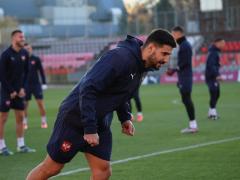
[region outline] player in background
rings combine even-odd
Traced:
[[[139,89],[137,89],[137,90],[134,94],[132,100],[134,100],[136,106],[137,112],[137,119],[135,119],[139,122],[143,121],[142,105],[140,96],[139,91]],[[132,113],[132,106],[131,99],[129,103],[130,107],[130,112]],[[134,116],[132,115],[132,120],[134,120]]]
[[[59,173],[66,163],[70,162],[79,151],[84,152],[86,158],[90,167],[92,180],[105,180],[109,179],[111,172],[110,160],[112,149],[112,135],[110,127],[112,118],[112,112],[117,110],[118,119],[120,120],[123,133],[130,136],[134,136],[134,127],[131,121],[131,115],[128,102],[132,97],[134,93],[139,87],[141,83],[142,77],[147,71],[160,68],[164,64],[168,62],[172,50],[176,45],[175,40],[169,32],[161,29],[157,29],[150,34],[144,44],[141,40],[131,36],[127,36],[126,40],[119,42],[116,48],[105,53],[85,75],[65,99],[60,106],[55,126],[47,147],[48,154],[43,162],[41,163],[28,174],[27,180],[34,180],[38,179],[45,180]]]
[[[224,39],[220,38],[217,38],[210,47],[208,51],[208,54],[206,64],[205,76],[205,80],[209,90],[210,98],[209,105],[208,118],[210,119],[217,120],[219,116],[218,116],[217,112],[216,107],[217,102],[220,96],[220,85],[219,81],[223,80],[222,79],[219,71],[220,67],[220,53],[223,48],[224,48],[225,44],[225,43]]]
[[[184,105],[188,115],[189,121],[189,126],[186,128],[181,130],[181,133],[194,133],[198,132],[198,128],[197,123],[195,116],[195,110],[193,102],[191,96],[193,80],[192,75],[193,77],[192,68],[192,48],[190,44],[186,38],[184,33],[184,29],[179,26],[177,26],[172,29],[172,34],[176,41],[179,46],[179,49],[177,55],[177,69],[169,69],[167,72],[168,75],[172,75],[176,71],[178,76],[178,80],[177,85],[178,86],[182,101]]]
[[[41,118],[41,128],[47,128],[48,126],[47,122],[46,113],[43,97],[43,90],[47,89],[46,80],[44,72],[41,61],[41,59],[33,54],[33,50],[31,45],[27,43],[25,43],[24,48],[28,51],[29,55],[29,69],[28,76],[27,80],[28,82],[25,88],[26,89],[25,108],[25,115],[23,125],[24,123],[24,129],[28,129],[28,108],[29,102],[31,98],[33,94],[35,98],[40,112]],[[41,81],[40,79],[41,76]]]
[[[27,81],[28,63],[29,58],[28,53],[23,47],[24,47],[25,38],[23,32],[20,30],[16,30],[11,33],[11,46],[4,51],[1,56],[0,63],[0,80],[1,84],[0,107],[0,154],[6,156],[11,155],[14,153],[8,149],[5,143],[4,136],[4,129],[6,122],[8,118],[9,110],[14,109],[16,121],[17,148],[17,152],[27,153],[30,152],[35,152],[35,150],[30,148],[25,145],[24,138],[23,117],[24,119],[24,102],[25,92],[24,87]]]

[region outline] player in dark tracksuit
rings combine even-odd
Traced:
[[[220,96],[220,86],[219,81],[223,80],[222,79],[219,72],[220,66],[220,55],[221,49],[225,46],[225,42],[223,39],[219,38],[215,40],[213,44],[209,49],[209,50],[206,63],[205,78],[206,83],[208,87],[210,96],[209,107],[208,117],[211,119],[215,120],[218,119],[218,115],[216,109],[216,105],[218,100]]]
[[[7,156],[13,154],[7,147],[5,143],[4,136],[4,126],[7,120],[10,108],[15,110],[16,123],[17,145],[17,152],[32,152],[36,151],[25,146],[24,139],[24,131],[22,123],[23,123],[24,111],[24,100],[25,92],[24,87],[26,83],[28,69],[28,65],[29,57],[27,51],[23,47],[25,39],[23,33],[19,30],[14,30],[11,35],[12,41],[12,45],[3,52],[1,56],[0,63],[0,80],[1,84],[0,95],[0,154]]]
[[[134,133],[134,127],[130,120],[131,116],[129,110],[129,104],[127,103],[134,93],[139,87],[144,73],[151,69],[159,69],[161,65],[167,62],[172,50],[176,45],[174,40],[170,33],[164,30],[159,29],[152,32],[144,44],[140,40],[128,35],[126,40],[119,42],[116,48],[105,53],[85,75],[61,104],[53,132],[47,146],[48,155],[44,161],[39,166],[29,173],[27,180],[40,179],[47,179],[51,176],[56,175],[63,168],[64,164],[68,162],[80,151],[84,152],[90,166],[93,180],[98,179],[108,179],[111,174],[110,161],[112,146],[112,137],[110,127],[112,118],[111,117],[113,111],[116,111],[119,119],[122,125],[122,132],[132,136]]]
[[[43,99],[43,89],[45,89],[47,88],[45,75],[44,72],[40,58],[36,56],[32,53],[32,49],[31,45],[26,43],[24,47],[29,53],[30,58],[29,61],[29,71],[27,80],[28,82],[26,88],[26,98],[25,109],[24,128],[26,129],[28,128],[27,111],[28,107],[28,103],[31,99],[31,97],[33,94],[37,102],[38,107],[40,112],[41,118],[41,127],[44,128],[48,128],[46,116],[46,112]],[[41,76],[41,80],[40,82],[40,78]]]
[[[176,40],[178,45],[179,45],[179,49],[177,59],[178,59],[177,64],[178,65],[177,69],[178,81],[177,85],[179,89],[181,95],[182,101],[185,106],[188,115],[189,121],[189,127],[180,131],[183,133],[193,133],[198,131],[197,123],[195,117],[195,111],[191,96],[193,80],[192,75],[193,77],[192,66],[192,48],[190,44],[185,37],[183,28],[179,26],[177,26],[172,29],[172,33]]]

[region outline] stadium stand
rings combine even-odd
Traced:
[[[72,53],[82,53],[90,52],[96,54],[97,54],[107,45],[111,42],[116,41],[116,38],[112,38],[108,37],[110,38],[71,38],[62,40],[56,39],[42,39],[32,43],[35,50],[35,53],[40,54],[54,54],[59,53],[57,54]]]
[[[94,57],[94,53],[66,53],[64,54],[50,54],[42,55],[41,58],[43,60],[43,64],[44,68],[50,67],[54,68],[58,68],[62,66],[63,67],[72,67],[77,68],[83,65],[88,61],[93,59]]]
[[[221,66],[221,70],[220,70],[223,76],[235,76],[235,74],[238,74],[238,71],[240,67],[240,41],[236,40],[232,41],[227,39],[225,47],[221,54],[220,59]],[[193,67],[194,73],[199,73],[203,74],[205,70],[205,65],[207,57],[208,49],[208,47],[204,45],[200,48],[200,49],[199,53],[194,56],[193,59]],[[230,78],[226,80],[233,80]],[[234,78],[232,79],[237,79],[235,78]]]
[[[240,41],[227,41],[224,49],[223,52],[239,52],[240,50]],[[203,53],[207,53],[208,49],[206,46],[202,46],[204,47],[201,47],[201,52]]]
[[[48,79],[52,82],[58,83],[58,81],[52,79],[57,79],[53,76],[65,76],[76,73],[79,71],[86,71],[86,70],[103,50],[104,49],[109,46],[110,42],[117,41],[116,38],[108,37],[110,38],[72,38],[61,40],[63,39],[41,39],[32,43],[34,49],[34,53],[41,57],[45,71],[48,76]],[[59,81],[63,81],[61,77]]]

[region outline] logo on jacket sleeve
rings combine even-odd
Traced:
[[[71,149],[72,145],[73,144],[67,141],[64,141],[61,146],[61,150],[66,153],[67,151],[68,153]]]

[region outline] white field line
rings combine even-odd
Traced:
[[[189,150],[198,148],[212,145],[225,143],[228,142],[240,140],[240,136],[238,137],[236,137],[225,139],[213,141],[208,142],[204,143],[197,144],[183,147],[175,148],[172,149],[155,152],[143,155],[142,155],[131,157],[124,159],[113,161],[112,160],[111,165],[125,163],[131,161],[137,160],[150,157],[157,156],[163,154],[165,154],[177,152]],[[61,176],[65,176],[76,173],[87,171],[90,169],[86,167],[87,168],[79,168],[77,169],[64,172],[63,172],[56,176],[55,177]]]

